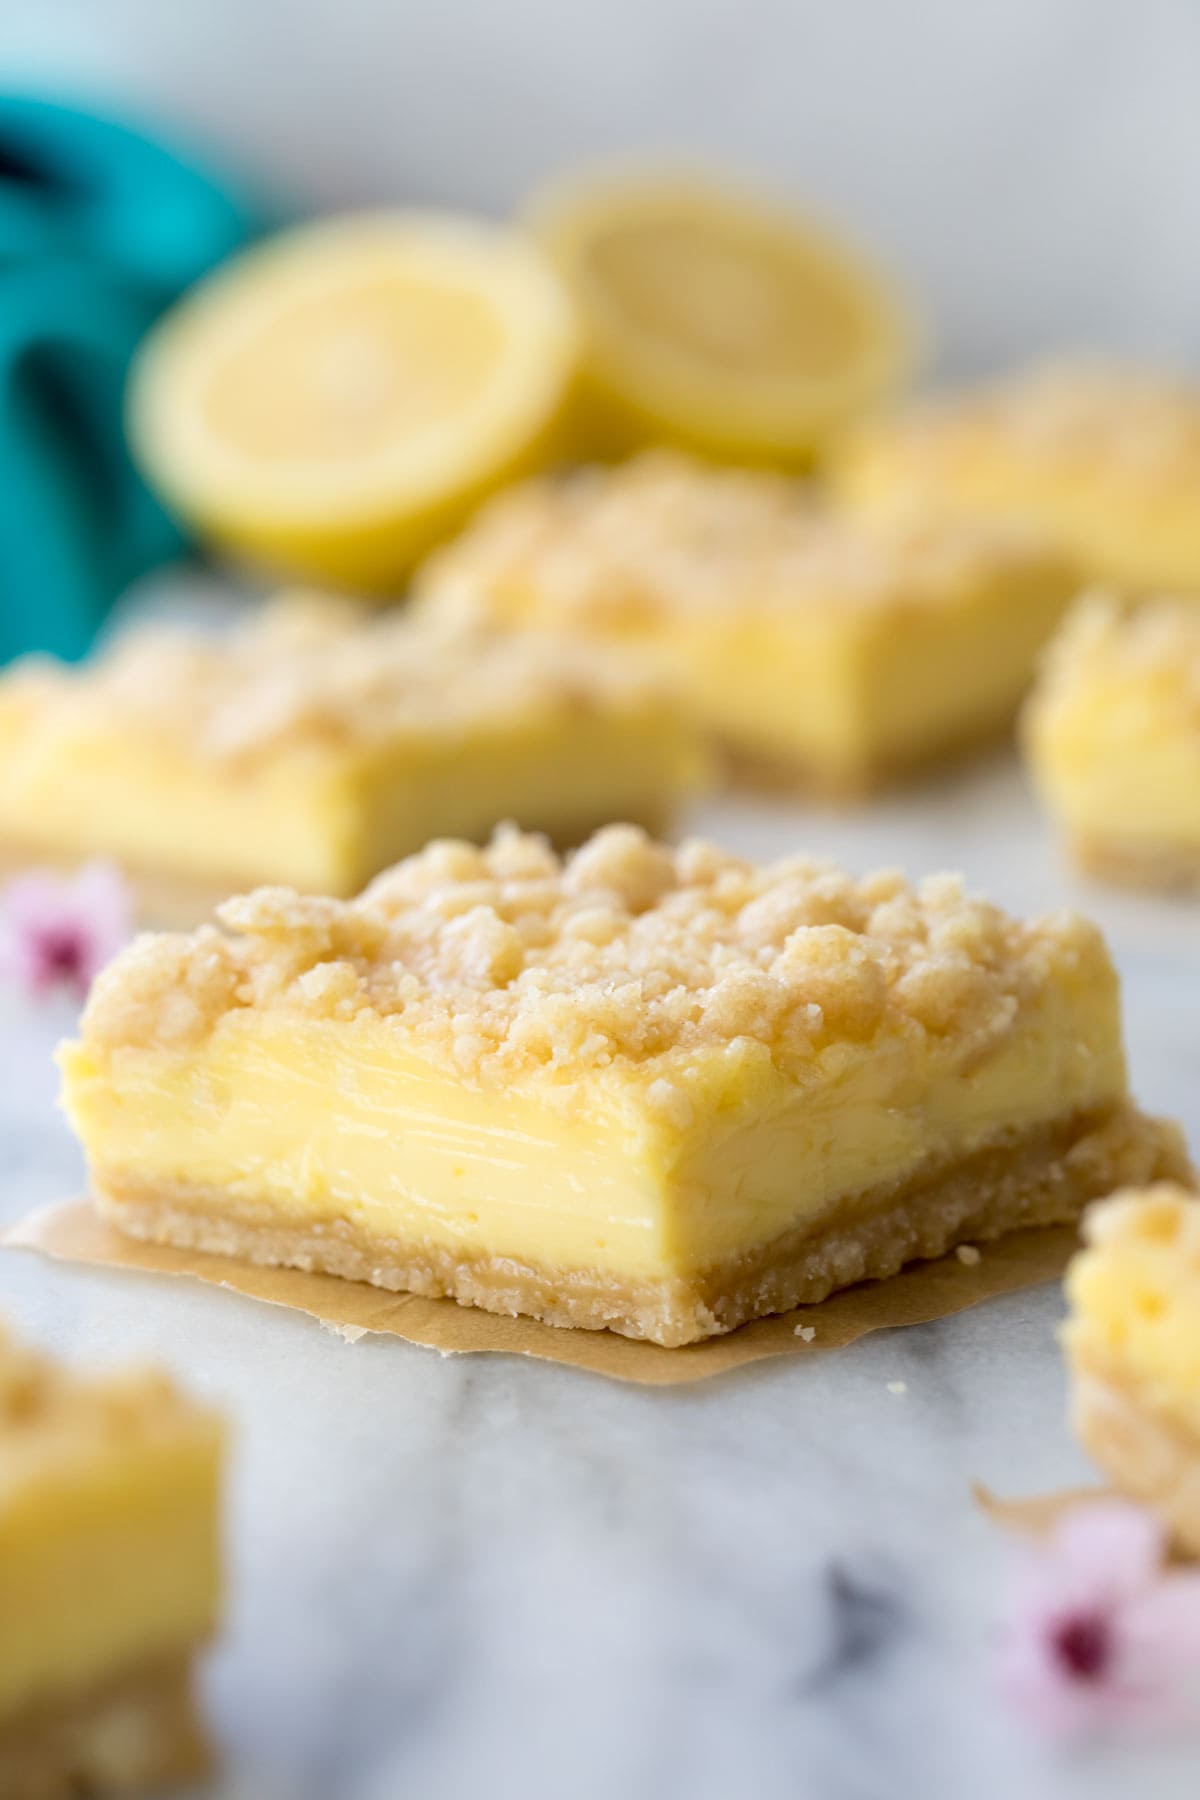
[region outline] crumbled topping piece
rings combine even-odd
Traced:
[[[493,500],[461,538],[432,559],[417,582],[426,610],[453,616],[456,607],[486,603],[492,615],[514,621],[564,619],[619,635],[662,616],[828,607],[896,608],[950,603],[993,575],[1061,567],[1040,536],[1017,524],[938,519],[927,513],[868,520],[832,511],[801,484],[770,474],[708,467],[671,453],[652,451],[616,468],[595,468],[529,483]]]
[[[219,636],[181,628],[149,627],[132,632],[97,661],[71,668],[39,657],[14,665],[2,680],[8,704],[24,711],[31,728],[81,734],[117,721],[220,765],[234,765],[281,751],[366,746],[412,735],[452,736],[473,725],[544,710],[557,713],[646,707],[662,699],[645,673],[616,651],[598,652],[543,633],[495,631],[477,610],[458,608],[453,617],[417,618],[406,612],[368,608],[322,596],[284,595]]]
[[[1096,591],[1079,602],[1046,652],[1030,713],[1052,713],[1076,704],[1118,707],[1133,687],[1145,692],[1161,716],[1178,716],[1200,734],[1200,601],[1192,596],[1141,597],[1135,601]]]
[[[439,842],[382,874],[353,902],[328,901],[267,888],[220,908],[221,930],[141,939],[100,976],[84,1017],[84,1038],[105,1046],[186,1043],[246,1007],[274,1008],[287,1018],[388,1019],[417,1047],[476,1081],[498,1083],[534,1068],[573,1075],[618,1064],[648,1066],[649,1103],[663,1118],[685,1125],[691,1106],[684,1065],[691,1052],[715,1049],[797,1071],[840,1042],[919,1040],[965,1069],[988,1051],[1055,979],[1107,970],[1106,952],[1093,926],[1066,914],[1027,925],[964,893],[955,877],[936,877],[912,888],[892,870],[857,881],[830,864],[797,855],[764,867],[700,842],[667,849],[633,827],[614,825],[562,861],[541,839],[503,828],[486,849]]]
[[[877,448],[897,457],[896,473],[902,483],[907,469],[915,477],[932,465],[950,466],[978,448],[990,449],[1047,474],[1079,466],[1156,488],[1165,483],[1190,489],[1200,469],[1200,390],[1180,381],[1115,364],[1086,362],[1045,364],[964,392],[935,398],[887,422],[865,428],[860,441],[869,454]]]
[[[1141,1190],[1126,1189],[1090,1208],[1084,1219],[1084,1238],[1093,1249],[1120,1252],[1141,1244],[1159,1246],[1169,1250],[1176,1265],[1200,1273],[1200,1198],[1173,1182],[1163,1182]]]
[[[104,1447],[161,1435],[207,1419],[162,1373],[152,1369],[134,1370],[98,1379],[80,1376],[16,1341],[0,1326],[0,1496],[35,1468],[87,1454]]]

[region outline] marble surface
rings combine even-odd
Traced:
[[[228,1528],[233,1581],[229,1627],[207,1671],[208,1694],[227,1766],[204,1800],[433,1800],[478,1791],[500,1796],[700,1800],[767,1790],[811,1800],[1012,1800],[1116,1800],[1139,1788],[1161,1800],[1193,1795],[1200,1738],[1066,1750],[1041,1744],[995,1700],[992,1657],[1012,1554],[967,1498],[974,1477],[1010,1493],[1077,1483],[1087,1472],[1065,1431],[1053,1288],[993,1302],[967,1315],[685,1389],[652,1392],[521,1359],[447,1359],[392,1339],[343,1344],[311,1322],[195,1285],[89,1273],[0,1254],[0,1309],[42,1342],[88,1359],[159,1356],[237,1421]],[[949,865],[1017,908],[1085,902],[1109,930],[1124,974],[1131,1058],[1142,1099],[1183,1118],[1200,1144],[1200,915],[1184,906],[1082,889],[1064,874],[1012,761],[1002,758],[863,814],[833,817],[771,805],[723,804],[697,816],[694,826],[756,854],[819,846],[859,868],[897,860],[916,872]],[[0,1020],[0,1210],[5,1218],[78,1187],[79,1161],[55,1106],[51,1046],[73,1023],[67,1003],[37,1011],[10,1000]]]

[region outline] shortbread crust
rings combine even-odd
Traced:
[[[0,1727],[0,1792],[9,1800],[77,1800],[80,1795],[114,1796],[133,1795],[198,1779],[208,1772],[214,1759],[195,1707],[190,1658],[164,1658],[81,1693],[61,1696],[33,1707]]]
[[[988,1240],[1020,1228],[1066,1223],[1115,1186],[1188,1175],[1189,1164],[1178,1130],[1124,1105],[1103,1116],[1067,1119],[1025,1134],[1010,1133],[966,1158],[838,1202],[824,1218],[685,1281],[630,1283],[598,1270],[534,1267],[508,1256],[455,1260],[439,1248],[364,1234],[342,1219],[323,1229],[285,1224],[276,1212],[182,1184],[147,1194],[127,1178],[94,1177],[93,1198],[113,1223],[131,1235],[159,1243],[365,1281],[383,1288],[454,1300],[503,1314],[531,1316],[551,1325],[605,1329],[672,1348],[728,1332],[751,1319],[818,1302],[842,1287],[895,1275],[907,1262],[937,1258],[958,1242]]]
[[[1194,849],[1070,835],[1067,842],[1071,857],[1080,870],[1117,886],[1154,890],[1164,894],[1189,894],[1200,892],[1200,846]]]

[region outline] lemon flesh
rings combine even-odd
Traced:
[[[582,423],[589,451],[621,453],[656,440],[722,459],[805,464],[829,435],[896,387],[912,362],[912,336],[901,307],[880,277],[822,231],[750,194],[692,178],[634,174],[615,177],[582,176],[547,189],[532,205],[528,223],[573,291],[585,333]]]
[[[371,591],[395,586],[422,553],[457,524],[492,489],[541,465],[554,454],[578,354],[572,303],[537,249],[506,228],[435,214],[399,213],[354,217],[299,229],[231,263],[176,307],[148,339],[133,371],[128,404],[131,443],[147,474],[182,515],[215,544],[292,575]]]

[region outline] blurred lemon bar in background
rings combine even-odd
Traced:
[[[576,303],[583,332],[583,373],[579,424],[585,452],[617,455],[653,442],[674,445],[720,459],[783,465],[808,462],[835,430],[890,394],[908,374],[914,359],[913,333],[903,308],[884,276],[822,228],[752,192],[710,178],[637,169],[566,176],[533,197],[525,220],[557,266]]]
[[[1143,885],[1200,889],[1200,607],[1194,598],[1154,597],[1135,602],[1095,593],[1081,602],[1051,646],[1023,719],[1023,740],[1033,779],[1080,865],[1103,876]]]
[[[130,440],[145,473],[180,514],[215,544],[281,571],[336,586],[392,592],[420,553],[460,522],[485,493],[554,454],[576,367],[577,333],[572,305],[548,262],[524,236],[503,227],[456,216],[413,212],[346,217],[297,229],[235,259],[191,292],[151,333],[134,364],[128,406]]]
[[[1072,1417],[1077,1435],[1097,1464],[1120,1490],[1153,1507],[1191,1553],[1200,1555],[1200,1200],[1173,1183],[1162,1183],[1145,1190],[1122,1192],[1089,1211],[1084,1228],[1088,1246],[1072,1263],[1065,1284],[1071,1311],[1063,1332],[1072,1378]]]
[[[798,855],[762,866],[693,840],[674,850],[615,825],[560,862],[544,841],[505,830],[485,849],[443,842],[386,872],[349,903],[269,889],[224,904],[216,931],[142,937],[98,977],[76,1042],[63,1048],[64,1103],[87,1152],[94,1197],[113,1223],[135,1236],[348,1277],[565,1325],[610,1329],[670,1346],[699,1340],[976,1239],[1068,1218],[1115,1186],[1184,1172],[1178,1132],[1142,1116],[1128,1099],[1117,977],[1098,931],[1069,914],[1025,923],[968,896],[949,875],[912,887],[894,870],[856,881],[830,863]]]
[[[604,654],[537,632],[508,634],[468,618],[418,620],[323,597],[285,596],[219,637],[163,626],[132,632],[95,663],[72,667],[32,658],[0,676],[0,843],[8,853],[70,861],[105,854],[150,877],[175,877],[212,899],[243,885],[275,881],[327,893],[351,894],[379,869],[437,836],[485,837],[504,818],[573,842],[615,817],[665,828],[679,802],[703,781],[707,759],[693,727],[657,681],[618,653]]]
[[[887,507],[918,502],[1031,522],[1055,538],[1090,578],[1135,588],[1200,589],[1200,388],[1119,365],[1065,363],[1039,367],[960,393],[934,398],[851,433],[833,467],[839,491],[856,503]]]
[[[801,483],[767,472],[715,468],[661,451],[618,466],[533,482],[492,502],[458,541],[435,555],[417,577],[418,607],[426,612],[484,605],[498,623],[554,627],[595,641],[632,647],[677,688],[744,770],[851,795],[901,770],[991,736],[1009,724],[1032,675],[1037,654],[1057,625],[1077,585],[1073,567],[1038,534],[1017,525],[940,520],[932,515],[866,521],[824,508]]]
[[[0,1773],[0,1792],[11,1800],[70,1800],[70,1796],[130,1794],[193,1778],[209,1760],[192,1699],[192,1662],[217,1625],[220,1598],[219,1497],[224,1432],[217,1418],[183,1398],[164,1377],[149,1371],[102,1378],[76,1377],[0,1334]]]

